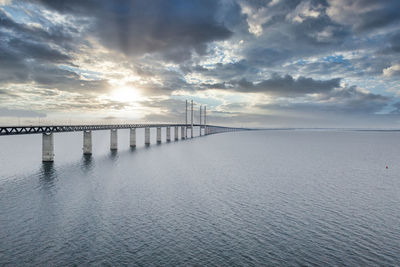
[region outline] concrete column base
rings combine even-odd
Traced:
[[[175,126],[174,130],[174,134],[175,140],[176,141],[179,139],[178,134],[178,126]]]
[[[161,127],[157,127],[157,143],[161,143]]]
[[[131,128],[130,131],[130,147],[136,147],[136,128]]]
[[[111,129],[110,132],[110,149],[113,150],[117,150],[118,148],[118,140],[117,129]]]
[[[53,162],[54,160],[54,140],[53,133],[43,133],[42,138],[42,161],[45,162]]]
[[[166,141],[169,142],[171,141],[171,129],[172,128],[168,127],[166,129]]]
[[[92,131],[84,131],[83,134],[83,154],[86,155],[91,155],[92,153]]]
[[[145,145],[150,145],[150,128],[146,127],[145,130]]]
[[[185,126],[181,126],[181,139],[185,139],[186,135],[186,127]]]

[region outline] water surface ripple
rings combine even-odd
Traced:
[[[350,266],[400,266],[400,132],[302,131],[263,131],[228,133],[146,147],[140,146],[132,151],[128,147],[128,131],[120,131],[120,150],[112,155],[108,150],[108,132],[95,132],[93,136],[94,152],[93,157],[82,157],[81,152],[82,136],[78,133],[56,134],[56,160],[54,164],[41,164],[40,159],[40,136],[15,136],[0,138],[1,151],[0,156],[0,265],[11,266],[106,265],[175,266],[197,265],[240,266],[246,265],[321,266],[333,265]],[[144,142],[138,130],[138,144]]]

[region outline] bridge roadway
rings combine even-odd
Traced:
[[[188,129],[192,128],[190,124],[107,124],[101,125],[43,125],[11,126],[0,126],[0,135],[16,135],[29,134],[52,133],[65,132],[84,131],[103,130],[120,129],[143,128],[174,127],[187,127]],[[217,132],[231,131],[246,130],[251,130],[246,128],[239,128],[219,126],[211,125],[207,125],[193,124],[193,127],[200,127],[203,129],[207,128],[209,129],[213,129]]]
[[[190,127],[190,125],[182,124],[106,124],[94,125],[89,124],[87,125],[37,125],[15,126],[4,126],[0,127],[0,135],[15,135],[30,134],[51,133],[64,132],[85,131],[102,130],[121,129],[140,128],[144,128],[148,127],[152,128],[157,127],[173,127],[177,126],[179,127],[183,126]],[[200,125],[196,124],[195,127]]]
[[[136,128],[145,128],[145,145],[150,145],[150,128],[157,128],[157,143],[161,143],[161,135],[162,133],[161,128],[166,128],[166,138],[167,142],[171,142],[171,127],[175,128],[174,131],[174,137],[175,141],[179,140],[179,128],[181,128],[180,139],[188,139],[187,131],[190,130],[190,137],[193,138],[194,127],[199,127],[199,136],[225,132],[242,131],[252,129],[244,128],[229,127],[201,124],[126,124],[74,125],[45,125],[9,126],[0,126],[0,136],[34,134],[42,134],[42,161],[46,162],[50,162],[54,161],[54,133],[67,132],[74,132],[79,131],[83,132],[83,153],[87,155],[92,155],[92,131],[101,130],[110,130],[110,150],[117,150],[118,146],[118,138],[117,129],[130,129],[130,147],[136,147]]]

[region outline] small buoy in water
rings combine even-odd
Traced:
[[[386,169],[388,169],[388,166],[386,164]]]

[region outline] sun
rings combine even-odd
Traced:
[[[113,91],[110,95],[110,99],[115,101],[124,102],[133,102],[138,101],[141,99],[141,95],[138,89],[131,87],[121,87],[114,90]]]

